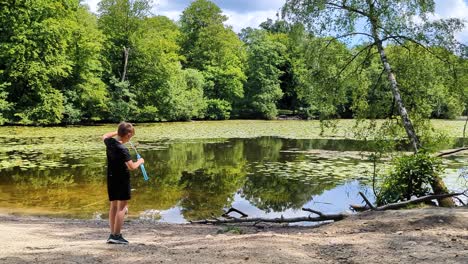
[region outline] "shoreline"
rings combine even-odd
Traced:
[[[255,227],[251,225],[224,225],[220,226],[181,224],[164,224],[138,220],[127,221],[124,225],[123,235],[130,241],[129,245],[110,245],[105,243],[108,233],[107,220],[86,220],[0,214],[0,232],[3,238],[0,244],[0,263],[113,263],[117,262],[134,263],[468,263],[468,207],[460,208],[432,208],[377,212],[367,212],[353,215],[344,220],[315,227],[270,225],[260,224]]]

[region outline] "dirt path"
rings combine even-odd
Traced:
[[[125,224],[125,236],[132,243],[126,246],[105,244],[108,232],[106,221],[54,219],[41,217],[22,217],[7,215],[0,215],[0,263],[194,263],[445,263],[468,263],[468,208],[457,209],[416,209],[404,211],[377,212],[360,214],[339,222],[315,228],[307,227],[289,227],[267,226],[260,228],[242,226],[242,227],[154,224],[146,222],[132,221]]]

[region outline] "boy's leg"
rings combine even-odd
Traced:
[[[109,217],[109,223],[111,234],[115,234],[114,231],[115,222],[116,216],[118,209],[118,201],[115,200],[110,202]]]
[[[121,229],[123,225],[124,219],[125,214],[128,203],[128,201],[126,200],[119,200],[121,201],[117,201],[117,211],[115,217],[113,229],[113,234],[115,234],[116,235],[121,233]]]

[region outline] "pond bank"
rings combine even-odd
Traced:
[[[238,227],[192,225],[158,224],[133,220],[125,224],[124,236],[132,243],[126,246],[106,244],[107,232],[107,223],[103,220],[74,220],[53,218],[6,215],[0,215],[0,233],[2,237],[0,244],[0,263],[23,263],[27,262],[50,263],[234,263],[468,263],[468,207],[455,209],[439,208],[416,209],[400,211],[371,212],[354,215],[342,221],[317,227],[242,226]]]

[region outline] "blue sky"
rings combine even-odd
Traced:
[[[277,13],[286,0],[211,0],[220,7],[228,18],[226,24],[232,26],[235,32],[239,32],[242,28],[249,27],[256,27],[262,22],[269,18],[275,19]],[[464,31],[457,34],[457,39],[463,43],[468,44],[468,0],[435,0],[436,4],[436,11],[434,15],[437,18],[442,18],[455,17],[467,20],[466,27]],[[153,0],[154,5],[153,14],[165,15],[174,20],[178,20],[181,13],[193,0]],[[91,11],[96,12],[98,0],[81,0],[90,6]]]

